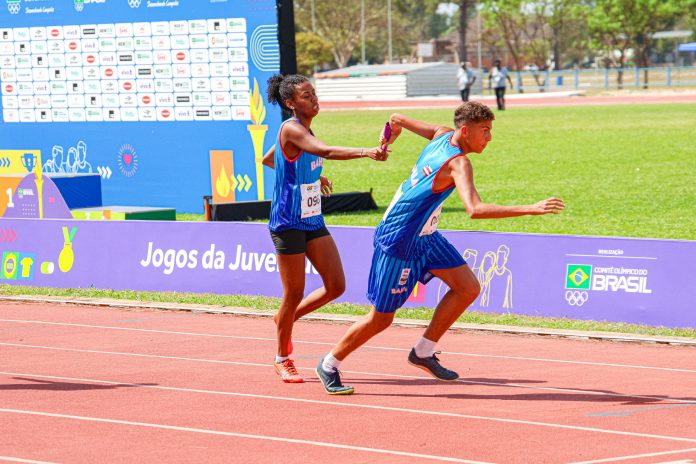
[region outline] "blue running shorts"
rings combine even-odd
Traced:
[[[404,259],[392,256],[386,253],[377,245],[375,246],[369,278],[367,297],[379,313],[393,313],[406,302],[417,282],[425,284],[434,277],[430,270],[454,268],[466,264],[460,252],[439,233],[435,232],[430,238],[431,244],[426,253],[414,259]]]

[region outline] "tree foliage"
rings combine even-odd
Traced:
[[[333,58],[338,67],[343,67],[347,65],[353,51],[360,42],[361,22],[361,12],[360,3],[355,1],[347,2],[323,0],[298,0],[294,1],[296,22],[300,30],[313,32],[325,40],[331,45]],[[365,13],[366,33],[373,35],[376,30],[376,25],[385,14],[384,0],[365,0]],[[316,31],[312,31],[312,6],[313,4]]]
[[[298,32],[295,37],[296,43],[297,64],[298,72],[303,75],[311,76],[315,70],[324,64],[333,62],[331,46],[327,41],[316,35],[310,32]]]
[[[557,70],[568,63],[584,62],[599,55],[605,58],[606,66],[626,67],[633,52],[638,66],[648,67],[654,32],[678,27],[696,29],[696,0],[461,0],[447,3],[440,0],[392,0],[392,46],[395,58],[414,55],[415,44],[440,37],[452,26],[459,31],[459,57],[466,59],[467,26],[479,6],[485,23],[482,38],[484,51],[489,58],[497,58],[505,51],[519,70],[526,64],[534,63],[541,68],[551,62]],[[333,60],[339,68],[361,60],[361,3],[365,5],[365,37],[366,59],[371,62],[385,62],[388,56],[387,0],[354,0],[346,3],[329,0],[294,0],[297,32],[313,32],[317,37],[298,36],[298,62],[304,71],[328,60],[325,55],[327,43]],[[452,25],[447,15],[440,12],[443,4],[456,5],[459,9]]]
[[[636,60],[635,64],[639,67],[648,67],[650,63],[648,51],[652,44],[654,33],[671,28],[687,11],[692,11],[696,6],[696,0],[595,0],[593,7],[589,12],[588,21],[589,28],[594,40],[594,45],[604,50],[607,63],[622,69],[626,64],[627,54],[630,49],[634,52]],[[622,73],[618,73],[618,85],[622,85]],[[647,70],[644,78],[647,84]]]
[[[484,15],[487,19],[487,40],[504,45],[519,69],[526,63],[534,63],[541,67],[545,66],[550,60],[558,70],[566,60],[566,55],[572,55],[571,61],[576,61],[582,51],[577,50],[584,45],[583,37],[586,9],[584,4],[575,0],[540,0],[533,2],[522,0],[484,0]]]

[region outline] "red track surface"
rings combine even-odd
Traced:
[[[512,94],[506,98],[506,108],[544,106],[574,106],[597,105],[642,104],[696,103],[696,93],[690,93],[663,94],[657,93],[635,94],[608,96],[553,96],[549,94],[545,96],[519,95]],[[462,102],[457,98],[442,99],[411,98],[391,101],[360,101],[342,102],[320,101],[322,110],[373,109],[416,108],[454,108]],[[474,96],[471,100],[478,100],[495,108],[495,98],[487,95],[480,98]]]
[[[447,334],[440,345],[444,364],[461,372],[461,382],[439,384],[405,362],[407,353],[422,331],[392,327],[343,362],[345,382],[357,388],[354,396],[336,397],[327,396],[312,373],[315,365],[345,331],[347,326],[310,322],[298,322],[294,334],[297,365],[308,380],[303,384],[282,384],[270,365],[275,351],[274,326],[269,318],[230,317],[218,315],[69,306],[0,303],[0,460],[84,463],[105,462],[181,462],[384,463],[439,462],[554,463],[584,462],[687,463],[696,458],[696,350],[692,348],[624,344],[502,335]]]

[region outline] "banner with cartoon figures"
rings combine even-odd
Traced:
[[[261,157],[270,146],[281,119],[280,110],[265,108],[266,80],[280,69],[276,0],[256,0],[249,2],[217,0],[0,0],[0,150],[28,152],[45,154],[37,166],[45,175],[95,173],[101,177],[103,205],[129,205],[176,208],[178,212],[203,213],[203,196],[212,194],[220,201],[244,201],[270,199],[274,178],[270,169],[261,166]],[[32,150],[24,151],[29,140]]]
[[[0,283],[52,287],[74,287],[260,295],[279,297],[282,293],[276,254],[264,223],[133,221],[99,221],[0,219],[0,253],[2,260]],[[478,311],[621,322],[673,327],[696,328],[691,291],[695,288],[690,266],[696,259],[696,241],[691,241],[475,232],[471,231],[442,231],[443,235],[461,252],[481,284],[481,293],[470,309]],[[346,291],[339,301],[368,304],[365,296],[372,253],[373,227],[330,227],[341,254],[346,277]],[[435,308],[449,289],[442,281],[434,279],[426,285],[419,285],[412,290],[406,306]],[[322,285],[316,270],[307,262],[306,271],[308,292]],[[394,281],[393,292],[407,291],[400,282]]]

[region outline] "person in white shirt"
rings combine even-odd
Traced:
[[[460,63],[461,67],[457,71],[457,84],[460,91],[461,97],[463,102],[467,102],[469,99],[470,89],[476,80],[476,77],[474,71],[470,69],[471,63],[469,62],[464,62]]]
[[[513,84],[506,67],[501,66],[501,60],[495,60],[494,65],[489,74],[489,90],[492,86],[495,91],[498,110],[505,110],[505,101],[506,79],[510,84],[511,89]]]

